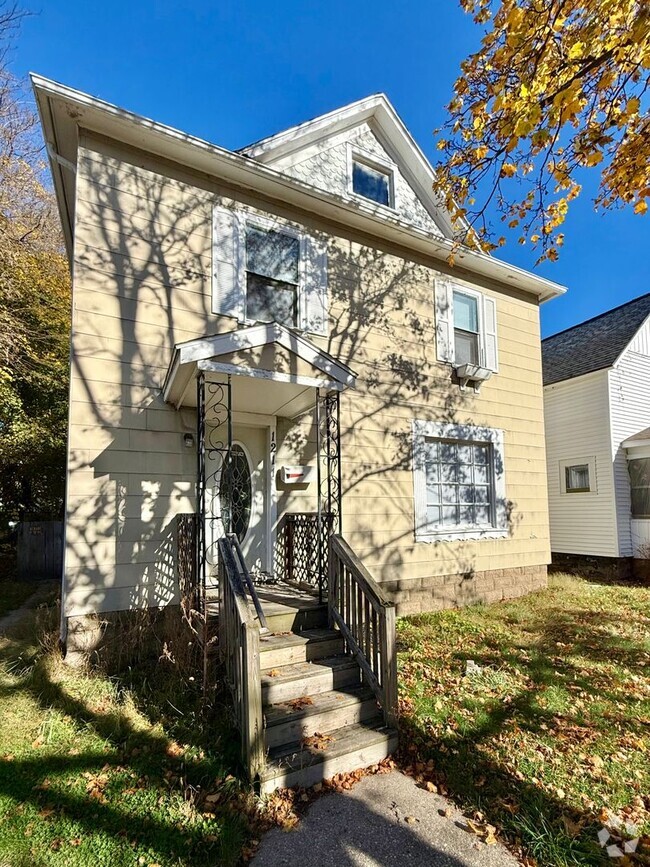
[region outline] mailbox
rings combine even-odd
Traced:
[[[282,484],[289,484],[304,485],[310,483],[315,476],[315,468],[308,466],[282,466],[280,474]]]

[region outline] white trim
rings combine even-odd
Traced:
[[[398,213],[396,176],[398,169],[397,165],[389,160],[378,157],[353,143],[348,141],[346,147],[347,185],[347,191],[350,198],[355,201],[370,202],[372,206],[389,213]],[[389,190],[389,201],[387,205],[364,196],[353,189],[353,167],[355,161],[367,166],[388,176]]]
[[[171,160],[177,163],[236,186],[261,193],[288,206],[295,206],[348,226],[350,230],[359,229],[442,262],[448,267],[449,257],[453,254],[455,265],[481,276],[499,281],[533,295],[542,302],[566,293],[566,287],[499,260],[485,253],[461,246],[450,237],[438,237],[392,215],[378,214],[376,209],[346,199],[298,180],[250,158],[255,146],[247,151],[249,156],[235,153],[32,73],[31,78],[45,139],[56,143],[58,153],[76,161],[78,150],[78,127],[107,136],[125,144]],[[74,220],[74,207],[69,194],[69,184],[55,160],[52,165],[54,183],[69,254],[71,258]],[[433,170],[399,119],[394,121],[405,143],[403,149],[414,154],[421,186],[425,189]],[[375,110],[370,111],[379,123],[381,114],[398,116],[383,96],[382,108],[374,97]],[[438,220],[444,217],[438,204]]]
[[[277,323],[264,323],[216,335],[192,340],[176,344],[168,377],[175,371],[177,366],[196,361],[205,360],[238,351],[256,348],[267,344],[276,343],[345,386],[354,387],[357,375],[348,367],[301,335],[296,333]]]
[[[297,300],[297,322],[291,327],[300,328],[303,321],[304,299],[306,274],[305,265],[305,232],[296,224],[279,217],[263,215],[247,210],[237,208],[233,211],[239,215],[240,235],[240,248],[242,252],[238,266],[238,273],[237,278],[241,284],[244,301],[244,316],[241,322],[248,326],[256,324],[257,320],[249,318],[247,314],[247,270],[246,228],[250,226],[266,232],[273,231],[297,239],[299,244],[298,281],[296,285]]]
[[[509,535],[508,518],[509,504],[506,500],[504,450],[504,430],[463,424],[454,424],[417,420],[412,421],[415,536],[416,542],[434,542],[438,541],[494,539],[505,538]],[[459,440],[492,444],[492,489],[494,497],[494,526],[485,528],[471,527],[450,530],[430,528],[427,523],[426,472],[423,447],[425,438]]]
[[[592,496],[598,493],[596,456],[591,456],[587,457],[583,456],[572,457],[558,461],[560,495],[572,498],[581,498],[587,496]],[[588,465],[589,483],[589,490],[585,491],[581,490],[568,491],[566,487],[566,468],[574,466],[581,466]]]
[[[209,360],[197,361],[197,369],[206,372],[263,379],[274,382],[301,385],[306,387],[321,388],[338,391],[342,391],[347,387],[338,382],[295,374],[288,374],[276,371],[271,371]]]
[[[274,554],[278,520],[278,503],[276,483],[277,432],[277,418],[273,416],[267,432],[267,464],[268,472],[267,485],[269,506],[267,519],[268,543],[268,571],[275,576]]]

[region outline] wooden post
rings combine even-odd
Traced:
[[[245,744],[245,760],[250,780],[254,781],[263,769],[265,760],[263,739],[264,735],[263,726],[259,641],[259,630],[256,624],[249,622],[242,625],[242,637],[244,670],[242,680],[245,685],[243,700],[245,719],[242,726],[242,737]]]
[[[391,604],[384,607],[384,616],[381,620],[381,677],[384,699],[384,716],[386,724],[391,727],[397,727],[398,692],[397,682],[396,639],[395,624],[396,626],[395,607]]]

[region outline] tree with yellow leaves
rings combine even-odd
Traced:
[[[647,104],[650,81],[650,4],[643,0],[463,0],[461,4],[486,31],[480,49],[463,62],[438,145],[444,157],[437,171],[436,187],[458,219],[460,239],[492,249],[506,242],[489,224],[487,214],[495,206],[503,222],[519,232],[519,243],[538,245],[541,259],[555,260],[565,237],[559,230],[573,200],[581,193],[580,169],[595,169],[601,174],[595,207],[630,206],[638,215],[647,212],[650,193],[650,115]]]

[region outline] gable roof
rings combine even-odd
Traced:
[[[68,255],[72,262],[79,130],[84,129],[107,137],[125,145],[163,158],[237,188],[258,193],[286,207],[295,207],[355,231],[359,231],[433,260],[440,270],[471,280],[477,278],[491,280],[532,296],[540,303],[566,293],[566,287],[477,250],[459,245],[449,238],[435,236],[392,215],[378,214],[376,208],[361,202],[351,202],[342,197],[287,175],[249,156],[226,149],[43,77],[30,74],[49,158]]]
[[[650,292],[642,296],[586,321],[542,340],[543,380],[545,386],[613,366],[650,314]]]
[[[270,166],[318,142],[367,122],[380,141],[397,162],[402,173],[445,237],[454,238],[454,230],[452,218],[440,197],[434,194],[435,171],[385,94],[377,93],[258,141],[238,151]]]

